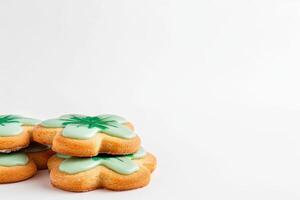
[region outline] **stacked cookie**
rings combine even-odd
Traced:
[[[48,160],[48,167],[50,171],[50,178],[52,185],[58,188],[69,191],[87,191],[99,188],[105,188],[113,190],[127,190],[142,187],[148,184],[150,180],[150,174],[155,169],[156,163],[155,157],[151,154],[144,151],[140,144],[140,138],[135,134],[133,125],[128,121],[120,116],[112,115],[87,116],[74,114],[72,115],[64,115],[57,118],[44,121],[35,126],[32,132],[32,137],[34,141],[44,145],[48,145],[52,146],[52,150],[57,153]]]
[[[42,169],[47,169],[47,164],[48,158],[55,153],[51,150],[49,146],[44,145],[33,142],[32,137],[32,131],[35,125],[39,124],[40,120],[24,117],[17,115],[0,115],[0,183],[8,183],[15,182],[27,179],[31,177],[35,174],[37,170]]]

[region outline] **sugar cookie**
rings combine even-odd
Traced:
[[[156,166],[156,158],[151,154],[146,152],[141,148],[139,151],[133,154],[121,156],[114,156],[106,154],[100,154],[94,157],[88,158],[82,158],[69,156],[61,154],[53,155],[48,161],[48,167],[50,171],[50,177],[52,185],[56,187],[64,190],[77,192],[88,191],[100,188],[104,188],[112,190],[127,190],[139,188],[147,185],[150,180],[150,175]]]
[[[8,152],[16,151],[20,149],[28,146],[30,142],[31,134],[34,125],[40,124],[40,120],[24,117],[17,115],[0,115],[0,152],[5,153],[10,153]]]
[[[52,149],[56,152],[79,157],[90,157],[98,155],[98,153],[121,154],[130,154],[136,152],[140,146],[140,138],[135,134],[133,125],[125,119],[119,116],[113,115],[83,116],[85,115],[72,114],[74,115],[64,115],[58,118],[46,120],[35,127],[33,131],[33,140],[40,143],[48,145],[52,145]]]
[[[47,162],[50,156],[54,154],[49,148],[41,145],[36,144],[32,144],[25,149],[19,151],[8,153],[0,153],[0,183],[8,183],[21,181],[27,179],[31,177],[36,173],[37,169],[47,169]]]

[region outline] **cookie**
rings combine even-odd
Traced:
[[[41,121],[36,119],[24,117],[17,115],[0,115],[0,152],[5,153],[7,153],[21,149],[28,146],[30,144],[31,134],[33,127],[41,122]]]
[[[100,154],[94,157],[89,158],[75,157],[59,154],[52,156],[48,161],[48,167],[50,171],[50,179],[53,186],[64,190],[76,192],[80,192],[94,190],[98,188],[104,188],[112,190],[127,190],[139,188],[145,186],[149,183],[151,174],[154,170],[156,166],[156,159],[152,154],[145,152],[142,148],[139,151],[133,154],[120,156],[116,156],[105,154]]]
[[[46,120],[41,123],[34,128],[32,136],[34,141],[48,145],[52,145],[53,151],[64,154],[80,157],[90,157],[98,155],[100,153],[116,154],[121,155],[134,153],[140,148],[140,138],[135,134],[133,125],[122,117],[114,115],[109,115],[87,116],[74,114],[72,115],[64,115],[58,118]]]
[[[29,147],[26,148],[21,150],[21,151],[26,153],[31,160],[33,160],[36,165],[38,170],[48,169],[47,168],[47,164],[48,160],[51,156],[55,154],[56,153],[52,151],[50,146],[43,145],[35,142],[32,142]]]
[[[33,144],[25,149],[16,152],[8,153],[0,153],[0,183],[10,183],[25,180],[31,177],[35,174],[38,169],[46,169],[48,159],[55,153],[48,147],[37,144]]]

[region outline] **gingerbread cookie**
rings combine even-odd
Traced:
[[[32,144],[27,148],[16,152],[8,153],[0,153],[0,183],[8,183],[21,181],[27,179],[31,177],[36,173],[37,169],[47,169],[47,162],[50,156],[51,156],[55,153],[47,147],[37,144]]]
[[[40,123],[40,120],[24,117],[17,115],[0,115],[0,152],[7,153],[14,151],[16,151],[29,145],[31,136],[31,132],[34,126]]]
[[[48,162],[48,167],[50,171],[50,177],[52,185],[56,187],[64,190],[77,192],[88,191],[100,188],[104,188],[112,190],[127,190],[139,188],[145,186],[149,183],[151,172],[156,168],[156,159],[152,154],[145,152],[142,148],[139,151],[133,154],[121,156],[114,156],[106,154],[100,154],[97,156],[89,158],[83,158],[75,157],[59,154],[57,154],[51,157]]]
[[[75,115],[64,115],[58,118],[46,120],[35,127],[33,131],[33,140],[40,143],[48,145],[52,145],[52,149],[56,152],[79,157],[90,157],[98,155],[99,153],[120,154],[130,154],[136,152],[140,146],[140,139],[134,132],[134,128],[132,124],[122,117],[114,115],[108,115],[88,116],[73,114]]]

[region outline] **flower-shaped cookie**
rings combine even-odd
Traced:
[[[52,149],[56,152],[69,155],[81,157],[89,157],[97,155],[98,153],[121,154],[128,154],[136,152],[140,146],[140,138],[134,133],[134,129],[132,124],[122,117],[114,115],[109,115],[87,116],[74,114],[72,115],[64,115],[58,118],[47,120],[36,126],[33,132],[33,140],[43,144],[52,145]]]
[[[73,157],[65,155],[57,154],[51,157],[48,162],[48,167],[50,171],[50,177],[52,185],[63,190],[80,192],[93,190],[99,188],[104,188],[112,190],[128,190],[142,187],[148,184],[150,180],[150,176],[156,165],[156,158],[151,154],[146,152],[141,148],[137,153],[123,156],[116,156],[104,154],[105,155],[100,154],[97,156],[89,158],[85,158]]]
[[[0,183],[8,183],[21,181],[27,179],[31,177],[36,173],[37,169],[47,169],[47,162],[49,158],[55,153],[49,149],[51,148],[46,146],[38,144],[30,144],[30,146],[25,149],[18,151],[10,153],[0,153]]]
[[[31,132],[33,128],[35,125],[40,123],[41,121],[36,119],[24,117],[17,115],[0,115],[0,152],[7,152],[16,151],[29,145],[31,136]]]

